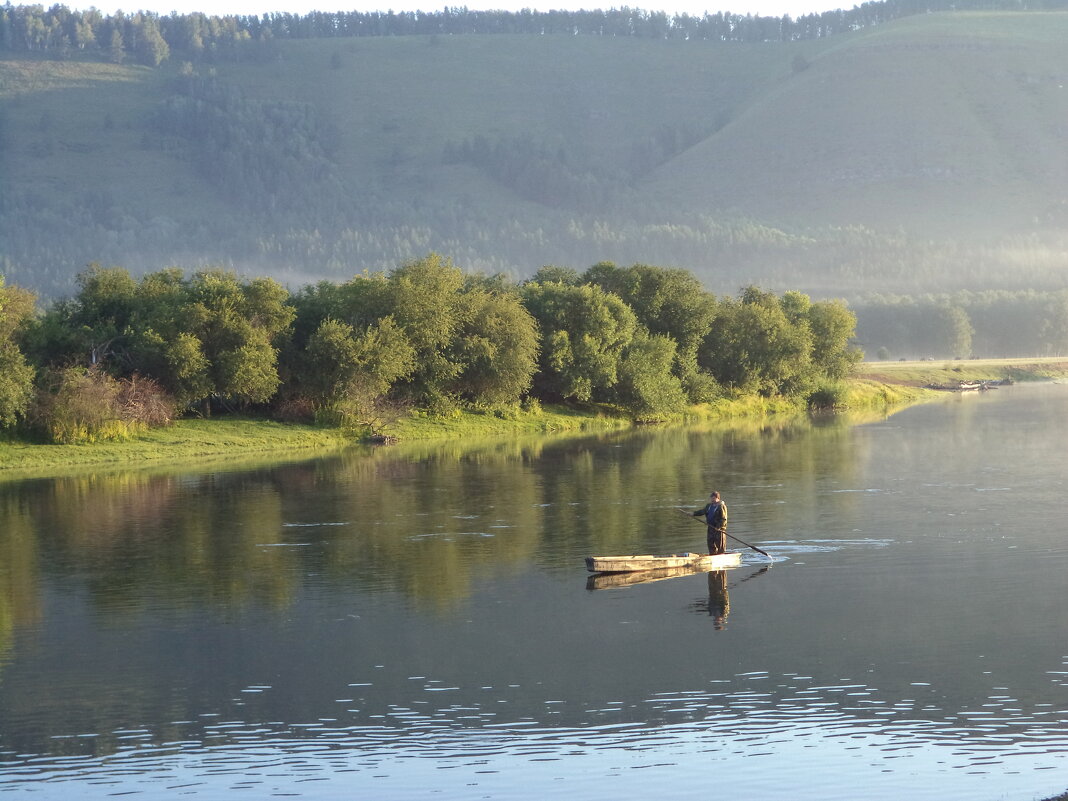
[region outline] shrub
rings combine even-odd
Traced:
[[[316,419],[316,409],[315,404],[309,397],[299,395],[282,398],[275,404],[273,414],[275,419],[284,422],[310,422]]]
[[[118,399],[121,389],[119,382],[99,369],[67,368],[46,375],[37,399],[34,421],[51,442],[59,444],[70,444],[108,439],[123,439],[128,435],[123,426],[116,424],[121,422],[121,406]]]
[[[843,382],[832,380],[822,380],[808,396],[807,405],[810,410],[830,410],[845,407],[848,393],[847,387]]]
[[[99,368],[67,368],[46,374],[36,400],[32,423],[54,444],[69,444],[128,439],[152,425],[164,425],[172,422],[175,411],[175,401],[156,381],[136,375],[129,379],[117,380]]]
[[[171,395],[154,379],[135,374],[130,377],[119,381],[119,391],[117,399],[120,407],[120,413],[123,420],[130,423],[140,423],[146,426],[164,426],[172,423],[177,411],[176,399]]]

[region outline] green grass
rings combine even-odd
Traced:
[[[461,411],[440,418],[417,414],[409,416],[390,428],[389,433],[401,440],[479,437],[521,434],[556,433],[570,431],[607,430],[629,428],[632,424],[630,418],[592,405],[584,408],[548,407],[539,412],[511,412],[490,410],[480,411],[475,410]]]
[[[912,387],[938,386],[945,387],[954,385],[961,381],[976,381],[1010,379],[1015,381],[1044,380],[1059,378],[1068,378],[1068,357],[1046,357],[1031,359],[1006,359],[880,362],[865,362],[858,367],[856,377],[873,381]]]
[[[121,442],[103,442],[81,445],[50,445],[0,441],[0,475],[36,473],[90,465],[120,465],[129,466],[220,459],[230,462],[238,459],[259,458],[264,454],[282,457],[311,455],[316,452],[344,447],[354,442],[339,431],[298,424],[288,424],[252,419],[219,418],[203,420],[182,420],[169,427],[152,429],[132,440]]]
[[[853,379],[848,382],[846,405],[849,410],[856,412],[869,410],[880,411],[890,408],[901,407],[933,398],[937,393],[933,390],[902,384],[896,384],[864,379]]]

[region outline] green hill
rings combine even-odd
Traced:
[[[857,33],[820,52],[788,80],[766,90],[726,128],[657,170],[647,186],[656,193],[715,208],[735,207],[750,215],[791,224],[858,224],[887,229],[896,227],[939,236],[1021,232],[1062,215],[1068,198],[1068,150],[1063,146],[1068,127],[1068,15],[1061,13],[969,13],[911,17]]]
[[[220,264],[297,283],[390,266],[438,249],[466,268],[524,276],[547,262],[583,267],[600,260],[687,267],[720,293],[750,283],[838,294],[856,290],[1064,285],[1068,111],[1068,13],[960,13],[917,16],[818,40],[751,43],[597,36],[453,35],[275,41],[240,60],[190,63],[174,57],[157,68],[7,52],[0,59],[0,268],[10,281],[51,293],[69,291],[71,276],[91,261],[123,265],[135,272],[171,265]]]

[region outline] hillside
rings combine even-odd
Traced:
[[[1068,15],[1062,13],[976,14],[911,17],[860,32],[815,55],[790,79],[766,90],[727,127],[657,170],[647,186],[655,192],[711,208],[737,208],[748,215],[795,225],[858,224],[886,230],[898,227],[935,236],[973,235],[981,231],[1016,232],[1054,221],[1063,224],[1068,182],[1068,153],[1062,145],[1068,128]]]
[[[276,41],[241,60],[191,63],[173,59],[155,67],[5,53],[0,64],[0,273],[46,293],[69,292],[71,276],[91,261],[127,266],[134,273],[167,265],[221,264],[295,283],[391,266],[437,249],[470,269],[524,276],[548,262],[583,267],[601,260],[686,266],[719,293],[750,283],[822,294],[881,289],[1064,287],[1068,158],[1061,144],[1067,131],[1068,13],[961,13],[908,17],[859,31],[814,40],[752,43],[598,36],[450,35]]]

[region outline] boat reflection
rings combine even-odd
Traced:
[[[708,568],[697,565],[686,565],[688,566],[660,568],[638,571],[615,573],[599,573],[589,576],[587,580],[587,590],[595,590],[621,587],[708,572]]]

